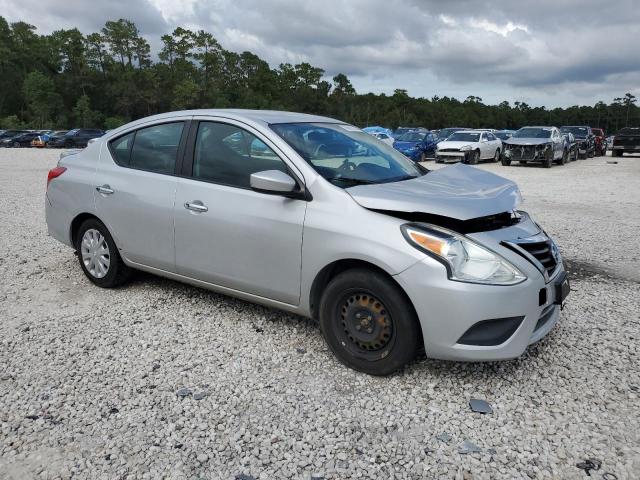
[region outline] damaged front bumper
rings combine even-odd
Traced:
[[[444,265],[431,258],[427,258],[394,277],[409,296],[416,310],[421,324],[426,354],[431,358],[462,361],[491,361],[515,358],[521,355],[529,345],[543,338],[558,321],[562,302],[568,293],[568,282],[559,254],[553,272],[548,272],[526,256],[504,246],[504,241],[526,237],[549,239],[527,215],[519,225],[494,231],[471,234],[470,237],[495,251],[512,263],[528,277],[525,281],[516,285],[503,286],[475,284],[448,280]]]

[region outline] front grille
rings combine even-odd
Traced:
[[[546,241],[532,242],[527,242],[517,243],[517,245],[528,253],[541,263],[550,277],[557,267],[557,261],[554,254],[551,240],[544,240]]]
[[[514,145],[516,146],[509,146],[510,151],[512,160],[533,160],[536,156],[536,146],[520,146]]]
[[[440,149],[439,152],[458,152],[461,150],[454,148],[443,148],[445,149]]]

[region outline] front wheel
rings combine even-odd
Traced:
[[[365,269],[353,269],[341,273],[331,280],[324,292],[321,300],[319,312],[321,330],[328,345],[337,358],[348,367],[372,375],[387,375],[399,369],[415,358],[421,342],[421,332],[417,317],[411,303],[404,293],[391,279],[380,273]]]
[[[595,155],[595,151],[596,150],[592,149],[587,152],[588,159],[589,158],[593,158]]]
[[[125,265],[120,256],[112,236],[102,222],[96,219],[87,219],[80,227],[76,236],[76,249],[81,268],[90,281],[100,287],[107,288],[112,288],[122,284],[130,277],[131,269]]]
[[[500,149],[497,149],[494,155],[494,156],[493,160],[495,164],[496,163],[500,160]]]
[[[480,153],[478,149],[471,154],[470,160],[469,158],[469,163],[473,165],[477,165],[480,159]]]
[[[543,163],[543,166],[546,168],[551,168],[553,163],[553,154],[552,152],[548,152],[545,157],[545,159]]]
[[[502,165],[505,166],[510,166],[511,164],[511,160],[509,160],[505,158],[504,157],[501,161]]]

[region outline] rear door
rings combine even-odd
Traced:
[[[133,262],[171,272],[175,271],[173,211],[177,181],[176,172],[179,158],[183,155],[189,119],[178,119],[149,125],[128,132],[110,141],[108,147],[104,146],[101,154],[99,168],[96,174],[96,208],[99,218],[106,224],[114,238],[122,255]]]
[[[302,178],[295,168],[273,144],[259,132],[241,123],[223,119],[213,121],[204,119],[193,125],[185,158],[184,178],[178,179],[175,206],[176,269],[180,274],[214,284],[293,305],[299,304],[302,236],[307,201],[252,191],[249,181],[251,173],[268,170],[279,170],[290,174],[300,183]]]

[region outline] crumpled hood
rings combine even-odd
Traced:
[[[438,144],[438,149],[454,149],[452,148],[458,149],[462,148],[464,146],[473,146],[473,144],[478,142],[464,141],[443,141],[439,143]]]
[[[521,194],[515,183],[502,177],[468,165],[457,164],[434,171],[431,171],[422,177],[398,182],[356,186],[346,189],[356,202],[367,209],[406,212],[411,213],[418,212],[438,215],[460,220],[466,220],[514,210],[521,201]]]
[[[529,146],[534,145],[540,145],[553,142],[550,138],[515,138],[512,137],[504,142],[513,145]]]

